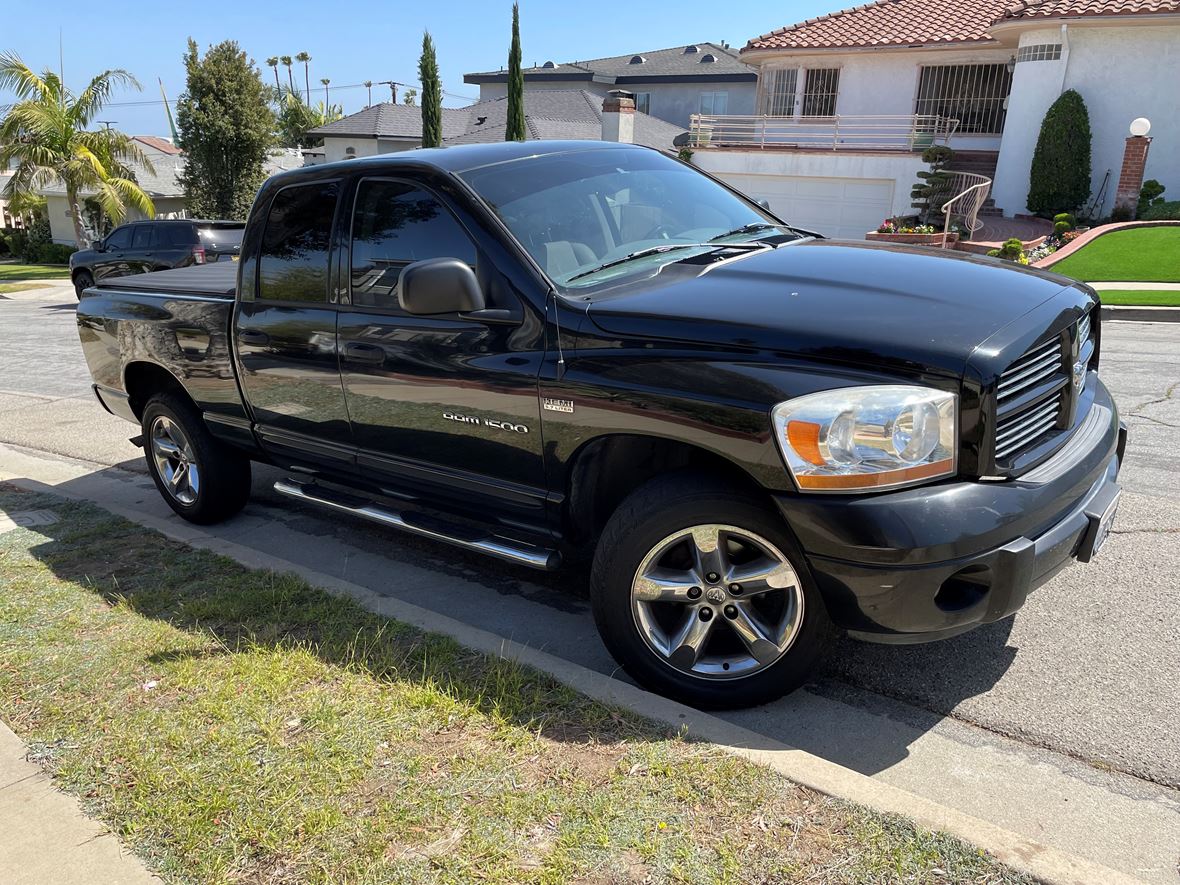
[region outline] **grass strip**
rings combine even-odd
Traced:
[[[0,717],[24,738],[35,758],[169,882],[609,883],[644,882],[1006,883],[1027,881],[974,849],[904,821],[823,797],[742,760],[575,693],[547,676],[380,617],[290,576],[248,570],[225,558],[184,546],[96,508],[0,484],[0,511],[53,510],[58,524],[0,533]]]
[[[0,281],[15,281],[49,279],[69,279],[70,274],[68,266],[9,263],[0,263]]]
[[[1180,306],[1180,291],[1156,290],[1101,290],[1099,294],[1104,305],[1162,306]]]
[[[1098,237],[1072,254],[1052,265],[1051,271],[1089,282],[1180,282],[1180,227],[1155,227],[1118,230]]]

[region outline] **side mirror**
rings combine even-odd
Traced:
[[[763,198],[757,200],[757,205],[764,209],[768,211],[772,211],[770,203],[767,199]]]
[[[408,314],[427,315],[451,313],[463,313],[483,310],[486,302],[474,272],[469,265],[456,258],[434,258],[413,263],[403,268],[399,276],[398,294],[400,305]]]
[[[106,248],[105,239],[98,239],[92,243],[91,247],[93,251],[98,252],[105,252]]]

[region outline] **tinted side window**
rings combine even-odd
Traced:
[[[137,225],[134,229],[132,248],[137,249],[146,249],[151,248],[153,230],[150,225]]]
[[[272,202],[265,226],[260,253],[258,298],[268,300],[324,302],[327,295],[329,243],[338,190],[337,182],[292,186],[279,191]]]
[[[131,226],[125,226],[116,229],[109,235],[105,242],[107,250],[124,250],[130,247],[132,230]]]
[[[447,208],[427,191],[405,182],[368,180],[361,182],[358,188],[352,225],[351,262],[351,290],[353,305],[398,309],[397,284],[401,270],[408,264],[425,259],[443,257],[457,258],[475,267],[476,251],[470,238]]]
[[[182,224],[170,224],[159,227],[157,231],[157,243],[163,247],[180,248],[196,244],[196,237],[192,225]]]

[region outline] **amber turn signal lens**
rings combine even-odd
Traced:
[[[815,465],[822,466],[826,463],[819,447],[821,426],[817,423],[796,420],[792,420],[787,423],[786,431],[787,441],[791,446],[801,457]]]
[[[795,477],[800,486],[805,489],[838,491],[842,490],[869,489],[928,479],[949,473],[954,469],[953,459],[945,459],[916,466],[873,473],[838,475],[806,475]]]

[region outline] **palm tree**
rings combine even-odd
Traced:
[[[276,82],[276,95],[281,96],[281,88],[279,80],[278,70],[279,58],[277,57],[270,57],[266,59],[266,65],[272,67]]]
[[[289,81],[289,87],[291,92],[294,92],[292,69],[293,60],[291,56],[280,56],[280,63],[287,68]]]
[[[301,52],[296,55],[295,60],[302,63],[305,68],[305,101],[309,103],[310,99],[309,63],[313,58],[306,52]]]
[[[367,99],[367,106],[371,106],[371,93],[372,81],[364,81],[362,85],[366,86],[368,96]]]
[[[328,86],[330,83],[330,78],[322,78],[320,81],[324,88],[325,99],[324,102],[325,106],[328,106],[329,100]]]
[[[127,162],[136,162],[151,170],[149,160],[130,137],[113,129],[86,130],[119,87],[141,88],[135,78],[123,69],[107,70],[95,76],[77,96],[65,87],[57,73],[47,70],[38,76],[14,53],[0,53],[0,90],[11,90],[18,98],[0,124],[0,168],[7,166],[14,171],[3,193],[6,199],[26,200],[40,188],[58,181],[65,186],[67,203],[79,248],[89,245],[82,219],[83,193],[92,190],[104,213],[117,223],[131,206],[149,218],[156,214],[151,199],[137,184]]]

